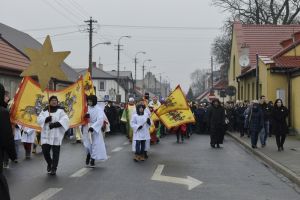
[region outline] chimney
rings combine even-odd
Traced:
[[[102,70],[103,70],[103,64],[99,63],[98,66],[99,69]]]
[[[92,62],[92,67],[94,68],[98,67],[97,66],[96,62]]]

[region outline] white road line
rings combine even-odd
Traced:
[[[45,200],[49,199],[56,194],[62,190],[64,189],[62,188],[48,188],[48,189],[41,193],[37,196],[31,199],[32,200]]]
[[[92,170],[91,168],[83,168],[79,170],[70,176],[70,177],[74,178],[81,177],[88,173],[88,172]]]
[[[117,152],[122,150],[124,148],[122,147],[116,147],[116,148],[111,151],[113,152]]]
[[[127,145],[131,144],[127,141],[123,143],[123,145]]]

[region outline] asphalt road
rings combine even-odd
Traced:
[[[82,145],[66,142],[62,147],[57,176],[53,177],[46,174],[46,165],[40,152],[30,160],[22,160],[17,164],[11,164],[9,169],[5,171],[10,187],[11,196],[13,200],[37,200],[41,199],[62,200],[135,200],[141,199],[148,200],[155,200],[159,199],[170,200],[178,199],[191,200],[279,200],[287,199],[292,200],[300,200],[300,194],[296,188],[292,187],[272,170],[267,167],[259,160],[241,146],[237,144],[230,138],[227,137],[222,149],[214,149],[210,148],[208,135],[194,135],[183,144],[177,144],[174,134],[162,139],[160,144],[151,146],[148,161],[136,163],[132,160],[131,146],[123,135],[113,135],[106,138],[107,151],[110,157],[107,162],[98,162],[95,169],[84,168],[85,153]],[[202,182],[202,184],[190,190],[187,185],[172,182],[184,181],[189,176]],[[151,180],[158,165],[163,166],[162,174],[156,174],[159,178],[163,176],[162,180],[171,182],[164,182],[156,180]]]

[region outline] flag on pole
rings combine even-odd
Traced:
[[[186,110],[178,110],[172,111],[168,113],[164,114],[159,117],[161,121],[167,128],[168,129],[182,125],[182,124],[195,123],[195,119],[193,114],[190,109]]]
[[[34,129],[41,130],[41,127],[37,123],[37,118],[44,108],[48,106],[47,92],[49,92],[49,96],[54,95],[58,97],[60,107],[63,106],[70,119],[70,128],[75,127],[80,125],[84,123],[84,115],[87,109],[84,91],[82,77],[77,82],[62,90],[56,91],[45,90],[43,93],[39,84],[29,77],[24,77],[21,83],[16,95],[14,99],[14,103],[11,109],[11,121]]]
[[[93,84],[91,77],[90,71],[88,69],[86,73],[83,77],[83,83],[85,94],[89,96],[90,95],[95,95],[94,85]]]
[[[172,93],[165,99],[165,103],[162,104],[155,112],[158,117],[172,111],[179,110],[188,110],[189,108],[186,98],[179,84]]]

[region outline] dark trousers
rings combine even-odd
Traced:
[[[23,143],[23,145],[25,150],[26,156],[30,156],[32,144],[30,143]]]
[[[256,146],[257,144],[259,132],[257,131],[251,131],[251,142],[252,146]]]
[[[285,141],[286,135],[284,134],[280,134],[282,135],[276,135],[276,141],[278,149],[279,147],[283,147],[283,145]]]
[[[177,139],[177,141],[178,143],[181,135],[181,140],[183,143],[184,139],[184,135],[179,131],[177,131],[176,133]]]
[[[2,172],[3,172],[3,159],[4,153],[0,148],[0,199],[3,200],[10,200],[9,190],[7,182],[5,177]]]
[[[134,154],[144,156],[145,152],[145,148],[146,140],[136,140],[136,153]]]
[[[52,168],[56,170],[58,165],[60,152],[60,147],[59,145],[55,145],[43,144],[42,147],[42,151],[45,159],[48,165],[52,167]],[[50,153],[50,152],[52,148],[52,159]]]

